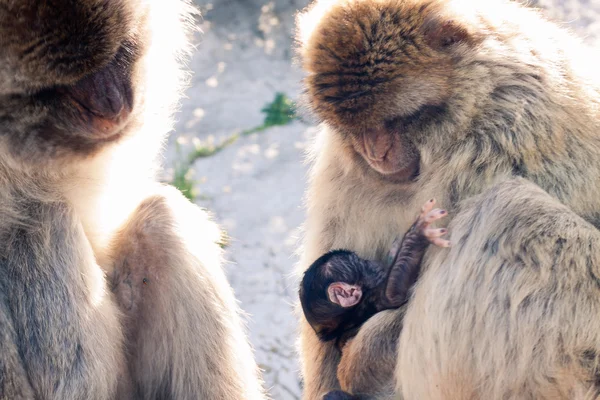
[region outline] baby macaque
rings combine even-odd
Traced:
[[[303,311],[308,322],[322,341],[336,340],[340,349],[348,339],[355,335],[362,324],[372,316],[380,311],[401,307],[408,299],[409,291],[417,280],[424,252],[430,243],[443,247],[450,247],[450,241],[440,238],[448,232],[445,228],[436,229],[429,227],[433,222],[447,215],[446,210],[434,209],[435,200],[431,199],[422,208],[420,215],[403,238],[397,239],[392,246],[385,265],[375,261],[362,259],[353,252],[345,250],[330,251],[315,261],[305,272],[300,288],[300,299]]]

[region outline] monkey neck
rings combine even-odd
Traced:
[[[384,256],[384,249],[389,249],[390,245],[389,238],[394,238],[406,231],[415,218],[417,209],[411,209],[410,205],[413,201],[410,195],[397,186],[374,188],[372,183],[352,171],[344,170],[353,166],[338,158],[346,156],[336,149],[339,144],[336,135],[324,128],[316,144],[319,148],[311,172],[307,198],[308,206],[307,220],[305,226],[307,233],[302,254],[304,261],[315,260],[325,252],[337,248],[348,248],[354,251],[362,258],[373,260],[381,260]],[[387,197],[396,201],[387,201],[382,198]]]
[[[133,138],[94,158],[80,164],[73,168],[66,171],[60,182],[55,183],[68,203],[72,206],[75,212],[79,217],[88,238],[96,256],[97,262],[106,270],[110,270],[110,247],[111,241],[115,234],[124,224],[140,203],[152,193],[157,184],[155,178],[155,150],[142,148],[136,151],[130,148],[141,145],[139,141]]]

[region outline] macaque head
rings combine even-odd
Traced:
[[[373,268],[370,261],[362,259],[352,252],[344,250],[335,250],[324,255],[314,262],[305,273],[300,288],[300,301],[306,318],[321,340],[325,341],[337,338],[344,332],[359,326],[375,312],[375,305],[365,301],[365,295],[382,283],[385,277],[380,273],[380,269]]]
[[[57,0],[47,1],[25,0],[0,0],[0,150],[5,162],[12,162],[12,166],[37,168],[46,166],[48,162],[67,162],[75,158],[85,158],[129,135],[139,128],[145,106],[147,71],[141,62],[147,55],[149,46],[160,46],[160,40],[155,40],[152,24],[157,22],[152,9],[156,3],[161,7],[160,0]],[[173,11],[165,13],[162,35],[169,35],[169,29],[182,29],[176,22],[169,22],[170,14],[181,13],[183,1],[177,0],[168,2]],[[170,74],[179,75],[177,69],[163,71],[168,82]],[[162,55],[167,59],[172,59],[174,54],[169,50]]]
[[[457,94],[453,90],[457,76],[455,67],[468,57],[479,41],[462,13],[459,17],[453,13],[448,1],[428,0],[320,0],[299,17],[299,52],[303,67],[308,74],[305,81],[309,106],[319,119],[341,136],[363,168],[385,180],[408,184],[419,176],[421,161],[419,141],[428,130],[439,128],[453,109]]]

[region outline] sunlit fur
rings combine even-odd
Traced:
[[[347,248],[368,259],[380,259],[398,233],[406,231],[424,201],[433,196],[455,216],[461,202],[511,177],[520,176],[536,184],[575,213],[596,226],[600,226],[600,86],[597,71],[598,51],[584,47],[564,29],[546,21],[535,11],[513,2],[442,0],[318,0],[298,18],[299,59],[306,71],[306,106],[323,124],[309,157],[312,167],[306,201],[308,214],[299,270],[303,271],[317,257],[333,248]],[[506,297],[487,302],[491,308],[485,317],[499,329],[486,331],[487,337],[479,338],[475,330],[466,329],[454,337],[454,327],[471,318],[475,310],[466,306],[458,313],[448,306],[450,293],[471,305],[478,298],[468,278],[495,257],[489,252],[462,248],[465,257],[476,257],[471,267],[463,266],[461,279],[433,279],[443,260],[459,259],[456,250],[438,250],[416,290],[415,301],[409,304],[405,331],[414,333],[402,338],[398,384],[407,399],[444,398],[531,398],[542,398],[558,392],[557,398],[574,398],[577,391],[592,388],[597,359],[586,365],[584,373],[574,372],[575,359],[571,357],[566,370],[551,363],[558,359],[560,346],[576,344],[551,340],[540,346],[524,331],[533,327],[580,335],[584,344],[598,353],[597,324],[555,324],[541,303],[532,304],[518,334],[512,324],[501,325],[506,300],[514,308],[522,299],[515,282],[483,280],[480,290],[490,296],[502,292]],[[415,181],[395,184],[382,179],[352,147],[351,137],[383,121],[399,121],[405,139],[416,147],[420,155],[420,173]],[[321,343],[303,320],[300,344],[306,399],[315,399],[340,384],[334,372],[341,355],[332,347]],[[381,337],[397,337],[401,312],[387,312],[379,318],[382,327],[396,326],[375,341],[368,335],[358,336],[353,345],[364,350],[356,355],[354,376],[345,377],[348,383],[372,373],[362,360],[376,359],[387,345],[381,342]],[[600,309],[590,296],[577,296],[559,284],[545,287],[573,309],[574,318],[598,319]],[[447,21],[459,40],[447,50],[432,48],[422,36],[433,25],[443,37]],[[514,241],[513,254],[525,253],[519,243],[528,235],[546,237],[547,232],[524,230],[512,220],[501,234]],[[526,211],[502,214],[515,220],[530,214],[549,219],[548,213],[539,214],[538,206],[547,206],[534,189],[532,204]],[[497,228],[490,223],[472,227],[463,220],[465,230],[480,241]],[[533,368],[518,364],[527,360],[513,357],[512,346],[535,353]],[[414,109],[434,104],[440,110],[427,118],[411,120]],[[493,208],[481,210],[483,221],[490,214],[515,204],[500,195]],[[454,358],[443,358],[457,350],[434,343],[438,334],[465,350]],[[589,228],[578,225],[557,225],[558,233],[574,235]],[[557,276],[574,285],[568,264],[557,265],[565,271]],[[471,369],[459,376],[451,375],[455,366],[466,364]],[[515,369],[523,372],[522,381],[509,381]],[[450,276],[457,266],[446,261],[442,266]],[[466,393],[460,387],[462,382],[479,391]],[[542,372],[537,370],[542,360],[550,361]],[[565,351],[571,355],[582,350],[571,346]],[[439,284],[434,293],[426,291],[434,282]],[[436,375],[424,377],[432,364]],[[443,383],[443,396],[434,390]],[[363,329],[375,329],[370,320]],[[505,341],[499,336],[516,334]],[[534,386],[518,386],[523,380]],[[566,255],[580,261],[576,253]]]
[[[45,2],[0,0],[0,195],[0,398],[97,399],[171,398],[182,399],[263,399],[262,385],[235,299],[221,267],[220,231],[205,213],[187,201],[180,193],[157,183],[156,173],[160,165],[159,153],[173,124],[172,117],[189,76],[184,67],[191,50],[190,41],[195,13],[188,1],[136,0],[90,0]],[[58,90],[105,66],[121,43],[126,54],[121,68],[130,69],[135,101],[130,119],[116,138],[84,147],[77,145],[86,133],[62,131],[63,138],[47,134],[48,121],[69,124],[69,113],[59,106]]]
[[[400,340],[397,374],[398,398],[411,399],[563,399],[592,400],[600,397],[600,331],[597,323],[600,312],[600,231],[528,180],[519,178],[500,183],[462,204],[450,227],[453,246],[448,252],[433,250],[426,262],[429,268],[418,283],[412,304],[408,307]]]

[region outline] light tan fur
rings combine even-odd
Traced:
[[[167,133],[172,129],[172,115],[188,78],[183,66],[190,53],[189,37],[194,11],[186,1],[136,0],[61,2],[48,6],[35,2],[0,2],[0,53],[11,62],[0,66],[0,285],[0,399],[234,399],[265,399],[265,394],[234,296],[222,269],[221,232],[205,211],[197,208],[174,189],[157,183],[158,156]],[[132,37],[132,66],[123,61],[123,69],[130,66],[136,104],[119,140],[100,142],[93,151],[84,152],[53,136],[55,132],[72,135],[73,142],[88,134],[84,131],[65,132],[61,126],[35,124],[40,115],[23,106],[23,120],[8,112],[15,98],[34,105],[46,100],[39,87],[62,99],[48,81],[68,85],[104,66],[123,37]],[[69,21],[69,40],[92,39],[106,54],[88,54],[75,49],[76,56],[90,58],[78,61],[68,46],[59,20],[70,12],[95,16],[95,21]],[[26,76],[26,72],[45,70],[48,76]],[[56,19],[34,20],[47,13]],[[33,35],[31,44],[25,40],[30,28]],[[17,142],[14,132],[22,133],[22,142]],[[38,130],[28,132],[24,127],[33,126]],[[42,140],[46,128],[52,133]],[[34,29],[45,30],[44,37]]]
[[[355,0],[318,1],[299,17],[299,55],[306,71],[307,107],[324,123],[309,158],[312,166],[306,199],[308,214],[299,272],[330,249],[346,248],[367,259],[382,259],[397,233],[406,231],[425,201],[434,196],[453,218],[463,201],[515,176],[522,176],[547,192],[554,200],[523,183],[524,197],[531,195],[532,208],[504,211],[506,207],[520,207],[504,196],[496,197],[493,207],[480,210],[485,221],[503,210],[507,224],[552,218],[540,205],[558,213],[559,201],[569,207],[559,214],[580,222],[556,226],[556,234],[595,238],[590,226],[575,218],[573,212],[596,226],[600,226],[600,84],[595,69],[599,52],[583,47],[578,40],[534,11],[516,3],[497,1]],[[574,359],[563,368],[550,364],[539,371],[554,369],[555,379],[537,380],[536,366],[556,360],[558,344],[554,335],[542,347],[526,332],[533,330],[581,335],[581,342],[567,341],[569,355],[579,352],[583,343],[598,352],[595,341],[599,308],[593,298],[592,279],[581,274],[581,261],[596,254],[594,248],[584,253],[569,248],[556,276],[557,285],[546,288],[571,308],[573,317],[558,326],[540,304],[532,307],[528,318],[520,318],[519,334],[506,341],[500,340],[501,327],[517,334],[514,325],[505,326],[500,313],[485,314],[496,329],[486,329],[484,338],[465,328],[455,335],[454,328],[475,313],[475,302],[493,289],[488,280],[476,289],[470,277],[494,259],[493,255],[472,246],[459,250],[427,250],[437,257],[428,257],[413,300],[408,305],[399,354],[398,387],[406,399],[531,398],[567,398],[595,390],[590,380],[598,364],[595,360],[581,369]],[[369,166],[355,149],[352,138],[386,122],[405,119],[421,105],[443,103],[443,116],[411,126],[400,134],[402,141],[414,145],[420,154],[419,177],[409,182],[390,182]],[[335,368],[341,356],[332,345],[320,343],[308,325],[302,320],[300,347],[306,399],[317,399],[340,385]],[[452,21],[467,38],[449,53],[430,49],[421,42],[414,46],[402,43],[401,37],[415,31],[413,41],[422,39],[421,28],[431,21],[444,29],[444,21]],[[518,244],[527,237],[539,237],[542,242],[550,232],[526,230],[523,224],[505,231],[497,231],[500,222],[469,230],[465,222],[458,230],[482,241],[495,231]],[[380,347],[372,337],[358,335],[352,345],[364,349],[353,362],[376,359]],[[388,312],[378,320],[368,321],[361,330],[371,330],[374,324],[389,326],[404,314]],[[500,281],[499,286],[514,305],[521,294],[514,282]],[[531,360],[511,357],[511,346],[536,351]],[[451,294],[464,304],[461,314],[448,306]],[[457,358],[448,359],[456,348],[434,344],[440,334],[447,343],[458,347]],[[574,279],[580,279],[588,294],[573,294]],[[524,386],[509,379],[516,370],[523,372]],[[568,270],[572,258],[580,272],[573,276]],[[388,332],[389,340],[400,334],[399,324]],[[461,259],[472,260],[471,267],[450,262]],[[525,256],[527,250],[512,247],[516,254]],[[547,257],[539,268],[551,268]],[[443,270],[441,277],[433,272]]]
[[[404,307],[398,310],[380,312],[372,317],[372,322],[359,331],[356,337],[344,346],[337,373],[338,379],[342,390],[362,398],[376,397],[380,399],[390,399],[394,398],[395,388],[393,379],[397,354],[398,340],[389,340],[389,332],[402,330],[402,317],[396,317],[405,312]],[[389,318],[390,314],[396,318]]]
[[[600,231],[535,185],[523,179],[505,181],[464,203],[450,225],[451,239],[454,245],[448,252],[433,250],[425,262],[428,268],[417,286],[413,300],[405,317],[400,346],[397,373],[399,388],[405,399],[597,399],[600,395],[600,332],[597,321],[600,311]]]
[[[117,301],[124,313],[123,327],[128,338],[130,358],[129,368],[133,376],[139,376],[144,381],[156,382],[155,386],[145,387],[136,395],[143,399],[158,397],[153,388],[161,385],[167,376],[171,376],[174,391],[169,395],[173,398],[241,399],[256,399],[263,398],[261,385],[239,315],[239,310],[222,269],[221,249],[219,243],[222,239],[220,230],[208,217],[206,213],[192,204],[173,188],[163,187],[143,201],[112,240],[113,273],[108,279],[113,288],[119,287]],[[173,359],[172,366],[162,360]]]

